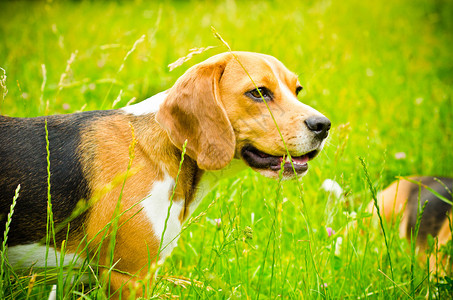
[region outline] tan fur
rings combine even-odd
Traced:
[[[168,159],[166,151],[156,151],[150,156],[150,151],[163,149],[152,149],[152,144],[146,143],[149,138],[160,139],[159,132],[155,126],[133,122],[125,116],[118,116],[97,122],[95,128],[88,128],[81,146],[85,149],[93,146],[92,152],[87,152],[91,155],[86,158],[87,173],[94,195],[94,203],[92,207],[86,224],[87,228],[87,237],[90,242],[90,250],[94,251],[100,242],[104,239],[101,250],[99,265],[110,266],[108,251],[110,239],[104,237],[112,231],[105,230],[105,226],[113,219],[115,208],[119,200],[122,187],[129,161],[129,147],[132,141],[132,134],[129,122],[134,126],[138,142],[135,148],[135,157],[130,169],[139,168],[139,172],[126,179],[121,200],[121,213],[128,209],[134,207],[122,216],[119,221],[121,228],[116,235],[116,244],[113,262],[117,262],[117,258],[121,258],[116,265],[116,269],[128,272],[133,275],[138,272],[144,275],[141,270],[147,263],[149,248],[151,257],[155,256],[159,242],[153,234],[151,225],[143,213],[139,212],[140,206],[136,204],[146,197],[151,189],[153,181],[162,179],[163,175],[158,164],[160,159]],[[111,281],[113,290],[119,289],[114,278],[122,274],[113,272]]]
[[[451,230],[452,224],[451,226],[450,222],[453,222],[453,216],[451,211],[449,215],[449,216],[444,222],[439,232],[438,236],[439,244],[443,245],[447,243],[452,237],[452,233]]]
[[[402,214],[406,206],[410,190],[412,184],[408,181],[404,180],[400,180],[394,182],[385,189],[378,194],[378,204],[380,208],[380,213],[388,222],[395,223],[397,219],[401,218],[400,225],[400,237],[405,238],[406,236],[407,220],[407,216],[404,214]],[[376,216],[376,209],[373,202],[371,202],[367,210],[371,212]]]
[[[400,180],[394,182],[379,194],[378,197],[379,205],[381,209],[381,212],[387,220],[395,220],[396,216],[402,212],[406,205],[408,199],[410,186],[413,184],[408,181],[404,180]]]

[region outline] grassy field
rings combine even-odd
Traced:
[[[380,189],[398,177],[413,174],[453,176],[453,2],[410,0],[382,1],[286,1],[165,1],[161,3],[142,1],[61,1],[0,2],[0,72],[3,92],[0,96],[0,113],[8,116],[29,117],[86,110],[118,108],[132,101],[137,102],[170,87],[188,67],[227,49],[211,32],[212,25],[234,49],[267,53],[278,58],[299,76],[304,89],[298,99],[322,112],[331,119],[333,125],[328,144],[322,154],[311,163],[309,174],[301,180],[302,193],[296,181],[281,183],[264,178],[249,170],[236,178],[221,181],[216,189],[209,194],[194,216],[204,213],[197,221],[189,223],[172,255],[161,268],[154,289],[155,298],[204,298],[383,299],[446,299],[453,285],[443,284],[446,279],[428,275],[427,266],[414,258],[406,241],[399,239],[396,228],[386,228],[388,248],[379,226],[347,231],[349,221],[364,216],[364,208],[372,198],[360,157],[365,163],[373,188]],[[33,274],[17,275],[2,261],[2,295],[7,298],[42,299],[50,290],[50,286],[35,281]],[[101,289],[95,285],[81,289],[61,280],[61,298],[103,299]],[[216,46],[170,72],[167,65],[186,55],[190,48]],[[324,179],[333,179],[342,186],[344,193],[338,198],[320,189]],[[326,228],[331,228],[336,232],[329,236]]]

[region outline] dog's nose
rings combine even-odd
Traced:
[[[330,120],[323,116],[311,116],[305,120],[305,123],[309,130],[313,132],[315,136],[322,139],[326,138],[331,127],[331,123]]]

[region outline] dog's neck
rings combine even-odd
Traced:
[[[162,92],[140,103],[124,108],[123,111],[127,112],[135,131],[137,141],[137,151],[142,151],[152,160],[159,162],[159,167],[174,180],[178,177],[178,181],[176,185],[174,199],[184,199],[185,205],[184,211],[182,215],[182,220],[186,220],[195,210],[204,198],[217,184],[222,179],[233,177],[239,172],[246,168],[246,164],[240,159],[233,159],[228,166],[220,170],[212,171],[208,171],[198,168],[196,161],[186,154],[181,165],[182,151],[175,146],[171,141],[167,133],[155,120],[155,115],[161,102],[165,100],[166,94]],[[148,111],[148,113],[141,114],[144,111]],[[160,157],[155,157],[157,153]]]
[[[176,181],[178,177],[175,192],[175,199],[184,199],[185,205],[182,220],[183,221],[190,217],[206,195],[214,188],[215,188],[220,180],[230,178],[234,176],[241,171],[247,168],[246,164],[240,159],[235,158],[224,168],[220,170],[203,170],[198,167],[196,161],[186,154],[182,158],[182,151],[173,144],[168,136],[167,132],[154,121],[153,115],[151,122],[155,122],[153,126],[146,129],[151,131],[137,137],[139,144],[151,145],[146,151],[150,156],[159,153],[165,153],[167,157],[163,158],[166,162],[161,166],[167,174]],[[156,138],[160,141],[156,144]],[[146,120],[145,116],[140,117]],[[141,144],[140,140],[145,142]]]

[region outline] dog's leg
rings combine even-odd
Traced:
[[[143,293],[144,290],[142,285],[138,282],[143,280],[137,280],[137,277],[132,277],[126,274],[121,273],[116,271],[111,271],[110,274],[106,275],[108,282],[106,286],[108,286],[110,290],[110,299],[120,299],[124,300],[131,299],[135,299],[138,297],[146,297],[147,295]]]
[[[57,285],[53,285],[50,293],[49,294],[48,300],[56,300],[57,298]]]

